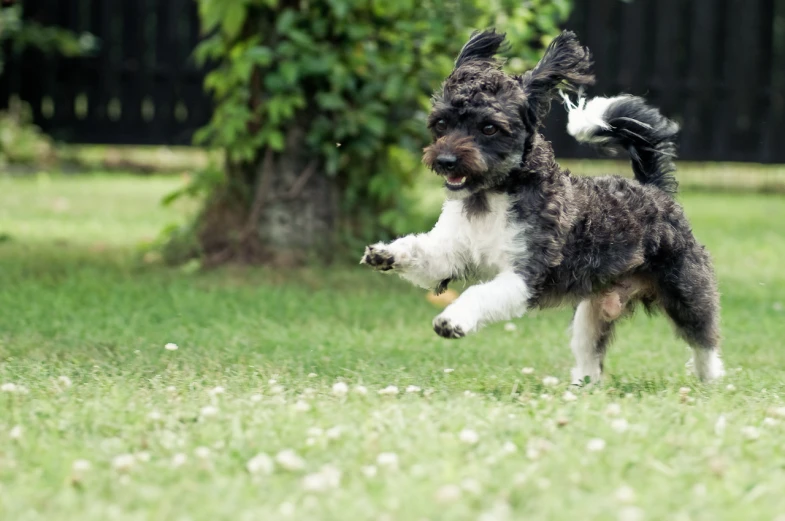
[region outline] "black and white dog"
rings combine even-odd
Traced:
[[[724,375],[719,348],[719,297],[709,254],[695,239],[681,206],[672,199],[678,184],[673,176],[677,125],[636,97],[579,99],[576,105],[564,96],[569,113],[568,132],[582,142],[626,150],[632,159],[635,181],[613,176],[595,178],[575,177],[557,165],[551,145],[538,132],[554,98],[563,89],[577,91],[593,82],[591,55],[571,32],[564,32],[551,43],[538,65],[521,76],[506,75],[494,57],[504,42],[505,36],[489,30],[472,36],[456,60],[455,68],[436,95],[428,122],[434,142],[424,150],[424,163],[443,178],[447,195],[440,218],[431,231],[367,247],[361,263],[396,274],[421,287],[442,290],[454,279],[484,280],[468,288],[432,322],[436,333],[446,338],[459,338],[476,331],[483,325],[522,316],[529,309],[556,306],[565,302],[577,305],[573,321],[571,347],[577,363],[572,375],[575,384],[601,379],[603,360],[616,322],[641,302],[647,310],[662,309],[692,348],[694,372],[706,382]]]

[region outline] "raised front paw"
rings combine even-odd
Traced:
[[[464,337],[466,333],[461,326],[447,317],[437,316],[433,322],[433,329],[441,337],[449,339],[455,339]]]
[[[388,271],[394,269],[396,266],[396,259],[394,255],[381,244],[371,246],[367,246],[360,262],[360,264],[366,264],[379,271]]]
[[[434,331],[441,337],[449,339],[455,339],[464,337],[474,329],[466,320],[461,320],[457,317],[450,316],[445,312],[436,317],[433,322]]]

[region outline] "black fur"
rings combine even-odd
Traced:
[[[548,47],[542,59],[535,67],[518,78],[524,91],[528,98],[527,107],[528,111],[526,115],[531,125],[539,126],[550,111],[550,104],[557,92],[558,87],[564,90],[576,91],[584,86],[594,84],[595,79],[591,69],[593,63],[591,54],[587,48],[580,45],[574,32],[565,31],[555,38]]]
[[[676,151],[675,143],[679,129],[676,123],[666,118],[655,108],[648,106],[642,98],[631,96],[624,96],[610,105],[605,113],[605,118],[611,126],[611,130],[598,130],[595,135],[600,138],[607,138],[607,147],[616,145],[621,147],[628,152],[632,160],[633,171],[636,178],[641,184],[652,184],[671,194],[677,193],[678,183],[673,174],[676,169],[674,162]]]
[[[622,146],[632,158],[636,181],[614,176],[594,178],[576,177],[557,165],[551,145],[538,132],[559,88],[577,90],[594,82],[590,52],[579,44],[574,34],[566,31],[552,42],[538,66],[520,77],[507,76],[497,67],[492,55],[503,45],[503,36],[489,31],[473,36],[456,61],[456,67],[435,97],[429,123],[435,142],[425,150],[424,162],[444,178],[467,177],[462,187],[464,210],[470,217],[488,211],[487,195],[505,193],[511,201],[510,218],[519,224],[528,252],[513,260],[515,268],[531,292],[530,307],[551,307],[568,300],[594,299],[633,282],[637,289],[624,304],[629,311],[640,301],[649,309],[658,308],[666,311],[680,333],[693,347],[715,349],[719,341],[719,302],[715,277],[708,253],[696,240],[681,207],[672,197],[678,184],[673,176],[677,125],[638,98],[626,97],[607,112],[611,128],[599,135],[610,145]],[[441,170],[435,158],[448,153],[460,158],[455,170]],[[612,334],[613,320],[608,321],[595,348],[603,354]],[[489,137],[482,130],[490,123],[498,130]]]
[[[464,46],[455,62],[456,69],[464,65],[470,61],[476,61],[496,64],[493,57],[504,49],[501,48],[505,43],[505,34],[499,34],[492,30],[480,32],[474,32],[469,40]]]

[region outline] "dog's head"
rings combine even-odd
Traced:
[[[502,184],[507,176],[524,161],[528,142],[537,132],[550,109],[550,103],[560,88],[575,90],[594,81],[591,71],[591,56],[588,50],[580,45],[574,33],[565,31],[555,38],[538,64],[531,70],[520,76],[506,75],[494,57],[505,43],[505,36],[492,30],[474,34],[461,51],[455,63],[455,68],[434,97],[428,123],[434,142],[424,149],[423,163],[445,179],[445,186],[452,197],[461,198]]]

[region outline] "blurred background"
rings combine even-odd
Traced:
[[[363,242],[427,227],[439,210],[438,185],[419,165],[419,150],[427,143],[424,122],[429,96],[450,70],[453,58],[473,29],[494,26],[507,32],[513,48],[507,55],[506,69],[517,73],[531,67],[548,41],[562,28],[574,30],[595,55],[597,83],[590,95],[613,95],[622,91],[644,96],[682,124],[680,178],[683,189],[740,192],[785,192],[785,0],[497,0],[493,1],[255,0],[135,0],[4,0],[0,18],[0,167],[9,176],[72,174],[141,174],[172,179],[163,202],[185,205],[188,214],[144,241],[152,259],[213,265],[228,262],[289,262],[358,249]],[[564,164],[581,175],[629,172],[626,164],[601,159],[566,135],[564,110],[555,103],[546,130]]]

